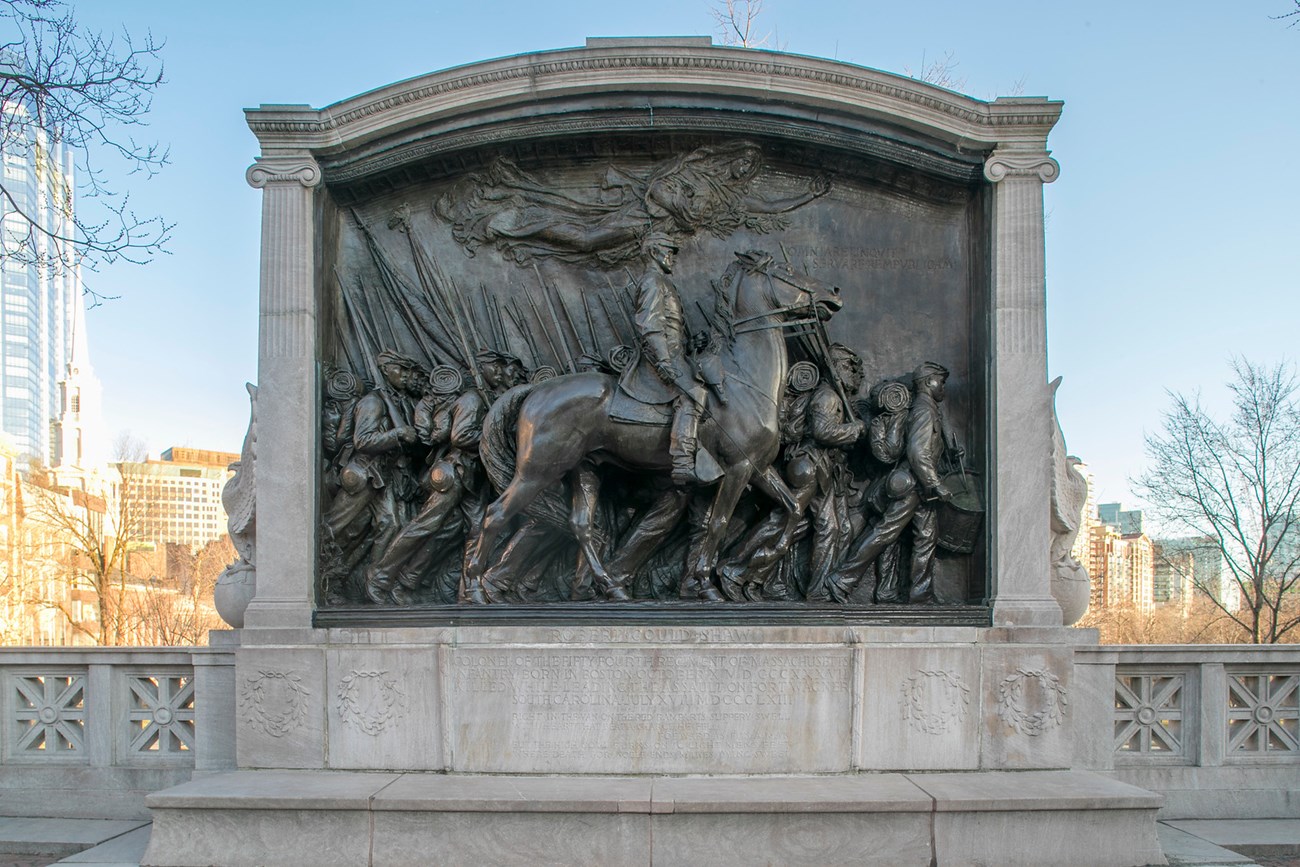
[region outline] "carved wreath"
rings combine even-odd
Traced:
[[[402,717],[406,707],[406,696],[388,672],[379,670],[359,671],[354,670],[341,680],[337,693],[339,702],[338,711],[342,720],[369,735],[378,735],[392,722]],[[367,701],[363,696],[369,693]]]
[[[1066,689],[1061,685],[1058,678],[1050,672],[1039,669],[1028,670],[1020,669],[1003,679],[999,687],[999,715],[1004,722],[1023,735],[1038,736],[1062,723],[1068,702]],[[1031,712],[1027,706],[1026,691],[1031,681],[1037,684],[1043,707]]]
[[[954,724],[964,719],[970,691],[957,675],[946,671],[923,671],[905,680],[902,686],[901,704],[904,718],[910,721],[913,728],[928,734],[939,734],[950,730]],[[931,709],[935,702],[926,702],[929,695],[938,698],[939,709]]]
[[[309,694],[298,675],[292,672],[260,671],[245,679],[241,697],[241,704],[249,723],[258,726],[273,737],[283,737],[301,724],[306,712],[306,699]]]

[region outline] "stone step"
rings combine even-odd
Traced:
[[[0,854],[46,856],[52,860],[71,856],[148,824],[147,820],[121,820],[9,817],[0,817]]]
[[[315,865],[518,864],[687,865],[804,864],[919,865],[959,863],[1119,867],[1164,863],[1154,827],[1160,796],[1089,772],[1057,771],[714,777],[460,775],[269,770],[236,772],[203,778],[148,797],[155,823],[144,865]]]

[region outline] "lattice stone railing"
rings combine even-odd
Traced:
[[[1093,689],[1100,694],[1106,677],[1110,678],[1113,697],[1111,751],[1107,760],[1095,749],[1094,767],[1182,766],[1202,767],[1294,764],[1300,774],[1300,646],[1165,646],[1088,647],[1076,656],[1082,674],[1093,673]]]
[[[232,713],[233,655],[217,648],[20,648],[0,650],[0,762],[10,767],[67,767],[166,769],[216,768],[233,765]],[[195,677],[207,680],[207,690]]]

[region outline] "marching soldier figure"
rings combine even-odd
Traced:
[[[941,483],[938,465],[946,450],[960,455],[940,405],[944,399],[948,369],[932,362],[925,362],[913,373],[914,395],[907,417],[906,455],[887,476],[884,483],[888,501],[880,521],[856,540],[827,583],[831,597],[840,603],[847,599],[870,566],[898,539],[909,524],[912,528],[911,584],[908,601],[915,603],[933,603],[933,565],[938,533],[936,504],[953,496]],[[876,603],[898,603],[904,601],[899,583],[899,570],[888,570],[874,593]]]

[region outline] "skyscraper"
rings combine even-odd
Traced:
[[[52,237],[73,238],[74,167],[72,151],[33,124],[3,124],[7,136],[0,136],[4,196],[0,196],[0,332],[3,342],[3,362],[0,366],[0,427],[20,454],[50,464],[55,456],[52,427],[60,412],[59,380],[65,376],[71,350],[70,341],[76,306],[82,303],[80,274],[77,264],[62,253]],[[0,106],[7,115],[27,111],[21,104]]]

